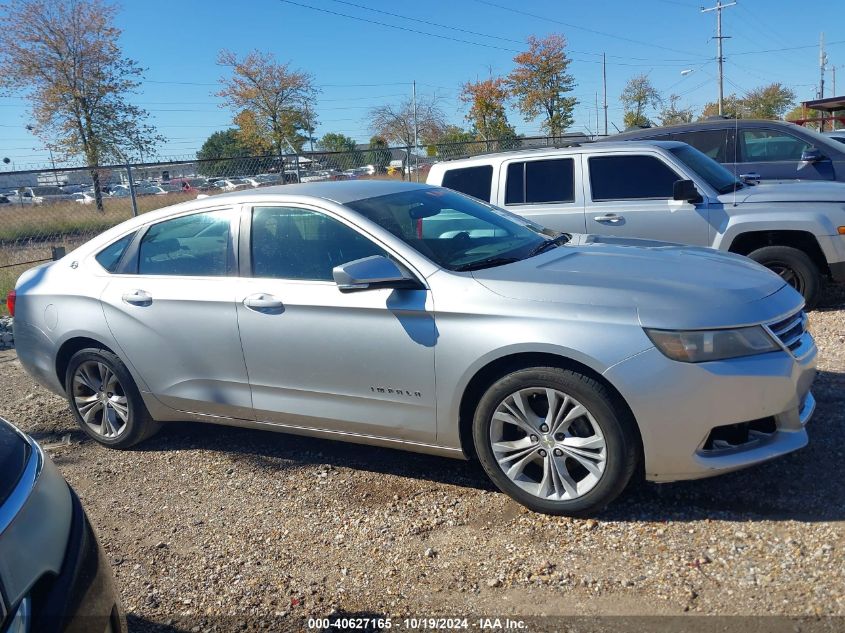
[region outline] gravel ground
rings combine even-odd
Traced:
[[[635,485],[602,516],[584,521],[533,514],[492,489],[476,465],[459,461],[278,434],[189,423],[173,424],[133,451],[114,451],[99,447],[77,431],[64,401],[39,387],[23,372],[12,350],[0,351],[0,413],[39,439],[78,492],[110,558],[132,630],[181,630],[182,617],[195,618],[195,630],[238,628],[240,621],[277,630],[304,629],[307,616],[325,616],[333,611],[410,616],[491,614],[496,615],[666,615],[679,614],[845,616],[845,443],[845,288],[831,290],[823,307],[811,314],[811,328],[819,345],[818,410],[810,425],[811,445],[796,454],[750,470],[696,482]],[[845,626],[845,618],[820,618],[827,622]]]

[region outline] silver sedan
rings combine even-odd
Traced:
[[[807,444],[806,423],[812,413],[816,349],[806,325],[801,297],[777,276],[746,258],[705,249],[586,235],[557,234],[497,208],[446,189],[400,182],[353,181],[266,188],[205,198],[142,215],[105,232],[58,261],[24,273],[12,298],[18,356],[28,371],[51,390],[66,396],[82,430],[103,445],[124,449],[152,435],[163,422],[188,419],[325,437],[462,458],[475,457],[499,489],[540,512],[575,515],[595,512],[617,497],[637,469],[652,481],[699,478],[752,465],[793,451]]]

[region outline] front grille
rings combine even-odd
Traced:
[[[807,318],[805,312],[802,310],[782,320],[767,325],[771,331],[782,343],[786,347],[793,352],[801,345],[801,339],[807,328]]]

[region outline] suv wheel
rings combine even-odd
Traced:
[[[796,248],[785,246],[767,246],[751,252],[748,257],[770,269],[781,277],[804,297],[807,308],[813,308],[817,302],[823,283],[822,273],[806,253]]]
[[[497,487],[523,505],[535,511],[558,515],[581,516],[598,512],[620,494],[630,479],[639,460],[639,446],[630,417],[618,409],[608,389],[593,379],[573,371],[548,367],[519,370],[501,378],[487,390],[477,407],[473,425],[474,444],[482,467]]]
[[[75,353],[69,361],[65,379],[67,397],[78,424],[87,435],[99,443],[112,448],[127,448],[151,436],[160,428],[159,424],[152,420],[128,371],[118,357],[108,350],[88,348]]]

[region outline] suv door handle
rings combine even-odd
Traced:
[[[265,293],[256,293],[245,298],[243,302],[245,307],[254,311],[270,314],[281,314],[284,310],[284,305],[282,301],[273,295]]]
[[[128,292],[122,295],[122,300],[126,303],[137,306],[148,306],[152,304],[152,296],[147,292],[141,289],[137,289]]]
[[[614,213],[609,213],[604,215],[593,217],[594,221],[605,223],[617,223],[623,220],[625,217]]]

